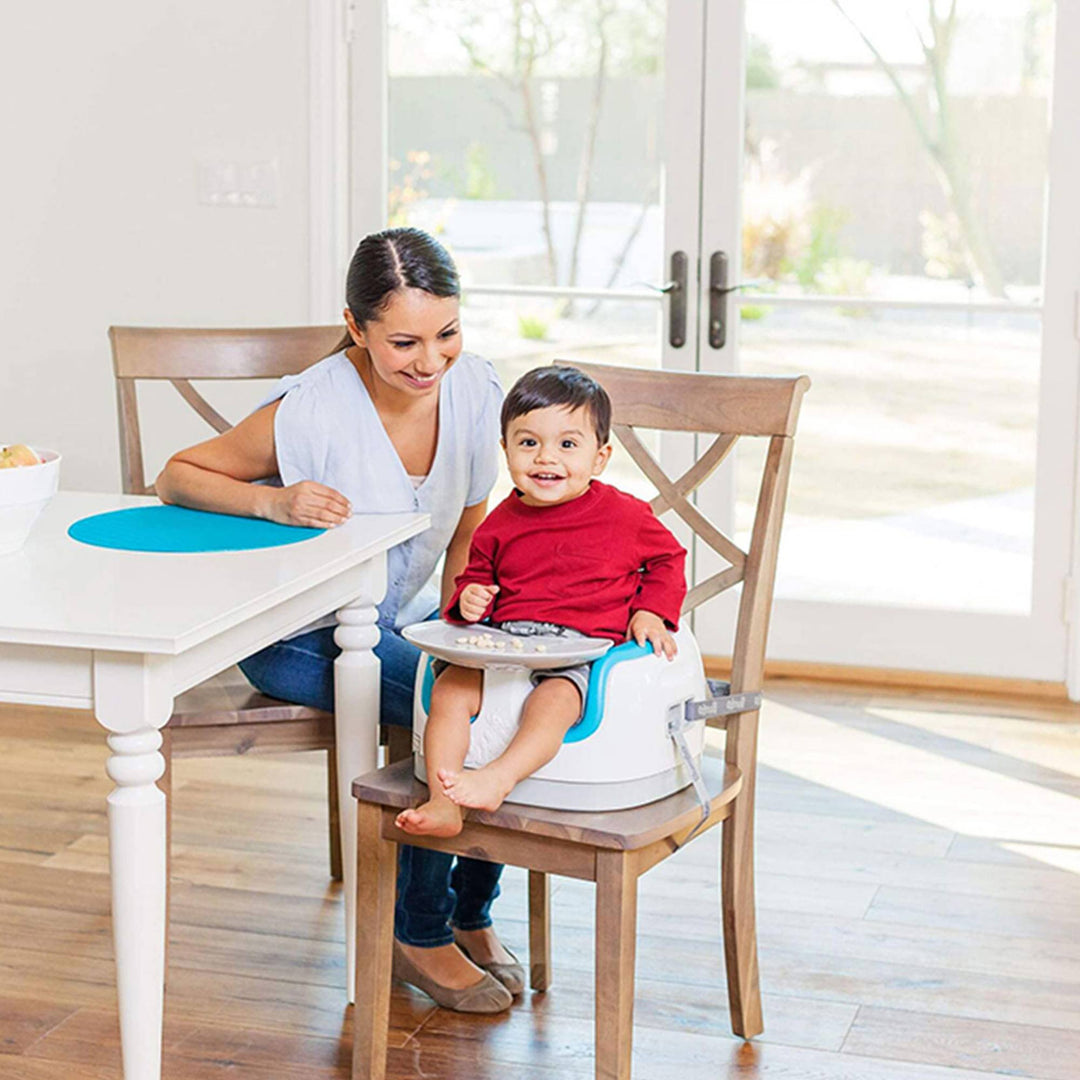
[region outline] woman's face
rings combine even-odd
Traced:
[[[361,326],[356,323],[351,312],[346,308],[345,318],[354,341],[368,352],[374,377],[389,388],[412,396],[436,393],[442,377],[459,356],[462,348],[458,297],[438,297],[419,289],[407,288],[393,293],[389,303],[377,318]]]

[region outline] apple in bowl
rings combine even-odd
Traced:
[[[44,461],[28,446],[24,444],[13,444],[0,449],[0,468],[9,468],[40,464]]]
[[[43,461],[34,450],[25,444],[18,443],[0,447],[0,468],[10,468],[41,464]]]
[[[0,555],[10,554],[22,547],[35,521],[57,490],[61,455],[55,451],[18,444],[0,444]]]

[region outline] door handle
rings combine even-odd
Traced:
[[[686,343],[688,258],[683,250],[672,252],[669,269],[670,273],[669,280],[661,286],[645,282],[639,283],[655,291],[669,296],[669,343],[673,348],[682,348]]]
[[[709,317],[708,338],[710,346],[715,349],[722,349],[726,343],[727,325],[727,298],[730,291],[728,284],[728,258],[724,251],[715,251],[710,258],[709,281]]]
[[[746,282],[734,285],[728,285],[728,257],[724,251],[715,251],[710,258],[709,281],[709,318],[708,337],[709,345],[715,349],[722,349],[726,343],[728,315],[728,295],[738,290],[757,286],[759,282]]]
[[[688,258],[685,252],[680,250],[671,253],[669,281],[659,291],[666,293],[669,298],[669,320],[668,337],[670,345],[674,348],[682,348],[686,342],[687,312],[687,292]]]

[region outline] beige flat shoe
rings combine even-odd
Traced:
[[[455,942],[467,958],[497,979],[514,997],[523,993],[525,986],[525,973],[523,967],[512,952],[506,948],[506,952],[512,957],[513,963],[501,963],[481,964],[471,956],[466,946],[458,939],[455,933]]]
[[[435,1001],[439,1006],[456,1011],[471,1013],[497,1013],[509,1008],[513,999],[509,990],[487,970],[480,982],[461,989],[451,988],[437,982],[417,967],[395,939],[394,944],[392,972],[394,977],[420,989]]]

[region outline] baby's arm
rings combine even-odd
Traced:
[[[638,591],[631,605],[631,613],[650,613],[660,619],[671,630],[677,630],[682,606],[687,590],[685,571],[686,551],[672,533],[656,519],[649,508],[645,506],[635,545],[637,558],[642,569]]]
[[[440,599],[440,607],[445,608],[454,594],[456,579],[467,567],[475,531],[487,516],[487,499],[481,502],[465,508],[462,513],[445,555],[441,582]]]
[[[687,591],[685,575],[685,550],[672,533],[656,519],[648,507],[644,507],[644,512],[637,538],[637,548],[642,565],[641,581],[632,605],[627,637],[642,645],[649,641],[656,655],[662,654],[670,660],[676,655],[677,649],[671,630],[677,629],[680,610]]]
[[[494,560],[494,543],[481,524],[474,534],[469,554],[469,561],[463,572],[457,576],[454,591],[443,611],[443,618],[452,623],[473,623],[481,621],[492,610],[498,589]]]

